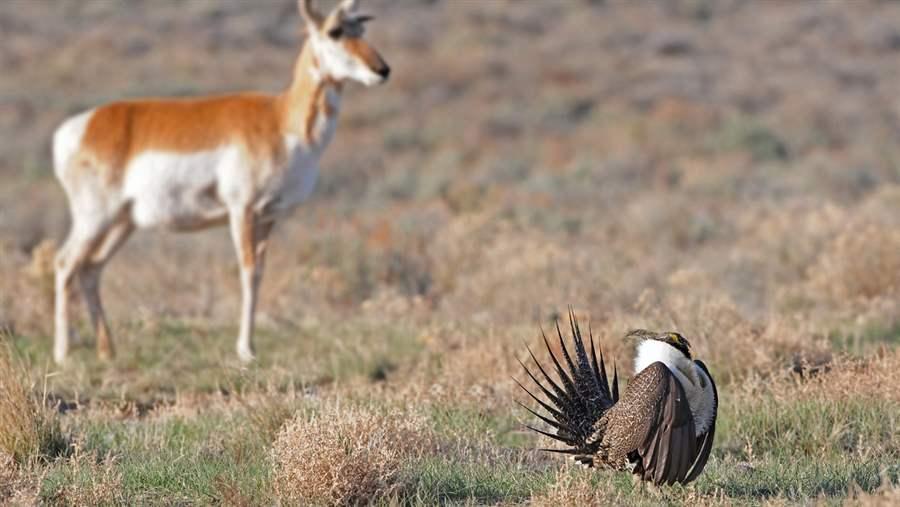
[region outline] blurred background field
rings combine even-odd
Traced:
[[[144,502],[249,504],[358,501],[357,492],[291,480],[296,463],[351,473],[331,442],[338,431],[363,440],[381,427],[411,433],[397,454],[368,456],[372,496],[407,503],[742,503],[811,501],[896,502],[900,451],[900,104],[900,3],[885,1],[670,0],[666,2],[501,0],[368,0],[362,7],[376,15],[367,36],[394,68],[390,83],[377,89],[348,88],[336,138],[327,152],[315,197],[277,228],[262,289],[256,365],[243,369],[234,358],[239,291],[236,260],[225,228],[187,235],[144,230],[130,240],[108,268],[102,287],[119,355],[111,364],[96,361],[85,317],[79,325],[85,342],[65,369],[50,365],[53,254],[68,228],[68,208],[48,160],[52,128],[69,114],[121,97],[206,94],[251,89],[277,92],[286,86],[302,37],[294,0],[55,0],[8,0],[0,8],[0,327],[13,345],[19,379],[54,407],[69,448],[14,456],[0,499],[67,504]],[[679,329],[718,378],[723,399],[714,458],[697,484],[662,494],[641,490],[614,473],[583,474],[531,449],[548,443],[521,432],[516,360],[570,303],[625,371],[633,350],[619,338],[633,327]],[[347,416],[337,429],[320,422]]]

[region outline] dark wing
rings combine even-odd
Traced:
[[[633,423],[629,440],[633,443],[639,442],[635,448],[640,461],[634,472],[642,476],[642,480],[651,481],[657,485],[684,482],[697,455],[697,442],[693,420],[685,393],[679,381],[663,363],[655,362],[640,372],[632,382],[636,388],[627,390],[622,401],[623,407],[631,405],[629,417]]]
[[[575,354],[573,358],[566,346],[564,337],[558,324],[557,330],[565,368],[554,353],[546,336],[541,333],[559,380],[557,384],[531,353],[544,383],[526,366],[522,364],[527,374],[549,401],[546,402],[519,384],[550,416],[546,417],[526,407],[528,411],[556,430],[555,434],[527,426],[532,430],[566,444],[570,449],[552,451],[575,455],[581,462],[589,462],[595,446],[586,442],[594,430],[594,425],[613,404],[613,393],[617,394],[617,375],[614,376],[614,389],[610,391],[602,350],[598,364],[596,351],[591,340],[591,355],[589,359],[580,329],[572,311],[570,310],[570,322]]]
[[[699,360],[695,360],[695,364],[705,373],[712,385],[714,397],[714,413],[710,427],[706,433],[698,437],[699,454],[694,462],[692,467],[684,481],[686,483],[695,480],[704,468],[708,460],[711,450],[714,438],[717,415],[718,403],[718,395],[716,385],[705,364]]]

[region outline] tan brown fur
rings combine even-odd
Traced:
[[[342,84],[328,80],[322,80],[317,82],[308,75],[309,69],[318,69],[318,63],[311,51],[304,50],[299,57],[295,68],[293,84],[280,100],[282,105],[282,116],[286,132],[296,135],[310,143],[314,141],[314,129],[317,119],[323,116],[332,117],[338,113],[328,102],[326,91],[330,88],[340,95],[343,88]]]
[[[276,162],[285,156],[281,135],[283,114],[279,108],[280,103],[275,97],[258,94],[246,93],[235,95],[187,100],[148,100],[116,102],[97,109],[88,124],[83,140],[84,154],[88,154],[108,171],[107,182],[116,183],[121,182],[129,161],[141,153],[150,150],[185,153],[214,149],[225,144],[236,143],[243,147],[251,159]]]
[[[363,39],[359,38],[344,38],[343,45],[346,50],[364,62],[368,67],[375,69],[379,69],[383,68],[387,65],[377,51]]]
[[[338,112],[328,101],[326,91],[330,88],[337,93],[342,93],[342,84],[328,80],[315,81],[307,73],[317,66],[312,52],[304,49],[298,59],[293,82],[290,88],[280,96],[248,93],[190,99],[150,99],[116,102],[98,108],[88,123],[82,143],[82,157],[89,157],[90,163],[80,165],[86,168],[102,167],[107,172],[105,179],[110,184],[120,184],[131,160],[143,152],[151,150],[179,153],[189,153],[210,150],[228,144],[237,144],[245,150],[249,159],[268,166],[278,165],[285,158],[283,135],[292,134],[314,143],[314,128],[318,118],[335,116]],[[381,57],[362,41],[354,41],[361,42],[362,52],[369,59]]]

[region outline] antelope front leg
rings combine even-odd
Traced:
[[[95,332],[98,357],[104,360],[112,359],[114,355],[114,349],[110,330],[101,301],[99,288],[102,271],[110,258],[127,239],[133,230],[134,226],[127,217],[130,207],[124,209],[118,220],[110,227],[94,250],[93,254],[83,267],[80,273],[80,280],[84,299],[87,305],[90,318]]]
[[[251,209],[245,209],[231,215],[230,219],[231,229],[239,260],[242,295],[242,303],[240,329],[236,347],[239,358],[244,362],[251,362],[254,358],[252,342],[255,314],[259,287],[262,277],[266,250],[268,239],[273,223],[258,223]]]

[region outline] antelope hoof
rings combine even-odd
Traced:
[[[98,358],[102,361],[110,361],[114,359],[115,355],[114,351],[110,348],[99,348],[97,352]]]
[[[245,364],[249,364],[255,360],[255,355],[251,349],[247,348],[238,348],[238,356],[241,362]]]
[[[54,361],[58,366],[62,366],[65,364],[67,355],[67,349],[63,348],[58,348],[58,347],[54,349]]]

